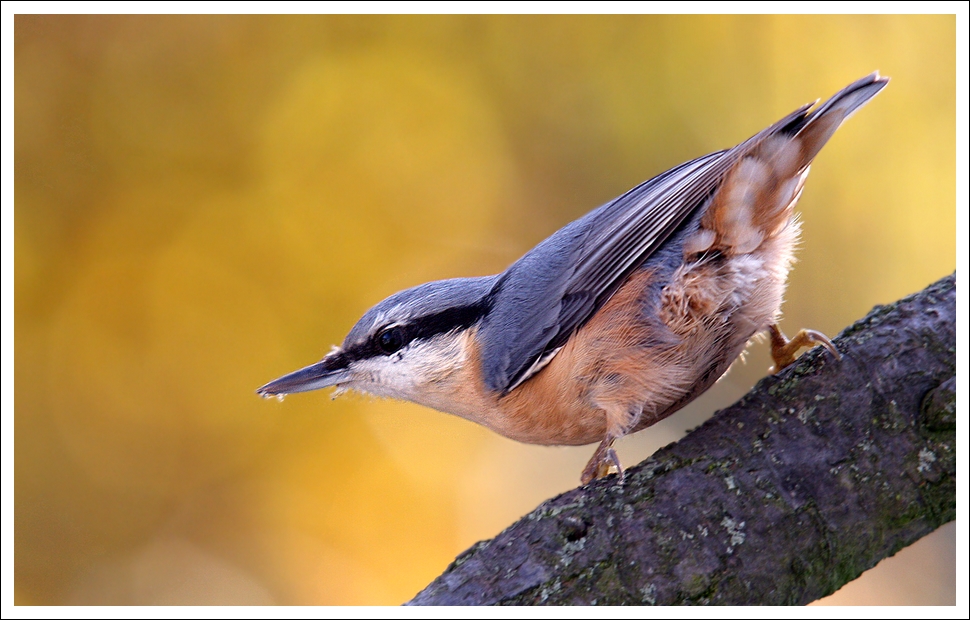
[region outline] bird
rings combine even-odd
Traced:
[[[694,400],[720,378],[756,334],[768,334],[776,373],[793,362],[799,349],[820,344],[839,360],[839,351],[823,333],[805,329],[789,340],[778,327],[786,282],[799,236],[799,221],[794,211],[813,160],[842,122],[884,88],[889,80],[875,72],[852,83],[816,108],[817,101],[803,106],[736,146],[685,162],[642,183],[553,233],[500,274],[433,281],[400,291],[367,310],[342,342],[320,361],[265,384],[256,393],[267,398],[330,387],[409,401],[473,421],[516,441],[544,445],[599,445],[579,477],[582,483],[624,472],[612,444],[619,438],[651,426]]]

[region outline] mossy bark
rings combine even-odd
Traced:
[[[955,276],[950,275],[917,294],[871,312],[835,339],[842,361],[816,347],[778,375],[765,377],[750,393],[685,437],[629,471],[622,485],[614,475],[551,499],[491,540],[478,543],[463,554],[409,604],[804,604],[829,594],[885,558],[956,517]]]

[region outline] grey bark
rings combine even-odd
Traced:
[[[956,517],[955,278],[954,274],[903,300],[874,310],[834,340],[843,357],[839,362],[820,348],[812,349],[778,375],[766,377],[736,404],[720,412],[696,430],[628,471],[622,484],[614,475],[551,499],[491,540],[478,542],[408,604],[804,604],[828,595],[875,564]]]

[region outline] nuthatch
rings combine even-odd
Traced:
[[[819,342],[838,358],[838,351],[824,335],[804,329],[790,341],[777,329],[783,293],[800,227],[793,212],[813,159],[843,121],[888,84],[877,72],[851,84],[815,110],[805,105],[739,145],[684,163],[647,181],[559,230],[498,275],[429,282],[392,295],[366,312],[339,346],[317,363],[272,381],[257,390],[261,396],[278,395],[334,387],[407,400],[469,419],[517,441],[548,445],[600,444],[581,476],[583,483],[621,469],[612,445],[615,439],[657,423],[699,396],[727,370],[753,336],[768,330],[776,371],[791,363],[798,349]]]

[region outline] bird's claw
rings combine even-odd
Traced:
[[[826,348],[837,360],[841,360],[841,355],[829,338],[820,332],[813,330],[801,329],[790,341],[775,323],[769,327],[771,343],[771,351],[774,364],[770,371],[774,374],[794,362],[796,353],[799,349],[820,344]]]
[[[611,474],[617,474],[621,483],[624,478],[624,472],[617,455],[612,446],[613,439],[607,439],[602,442],[584,469],[581,476],[581,481],[583,485],[587,484],[596,479],[603,478]]]

